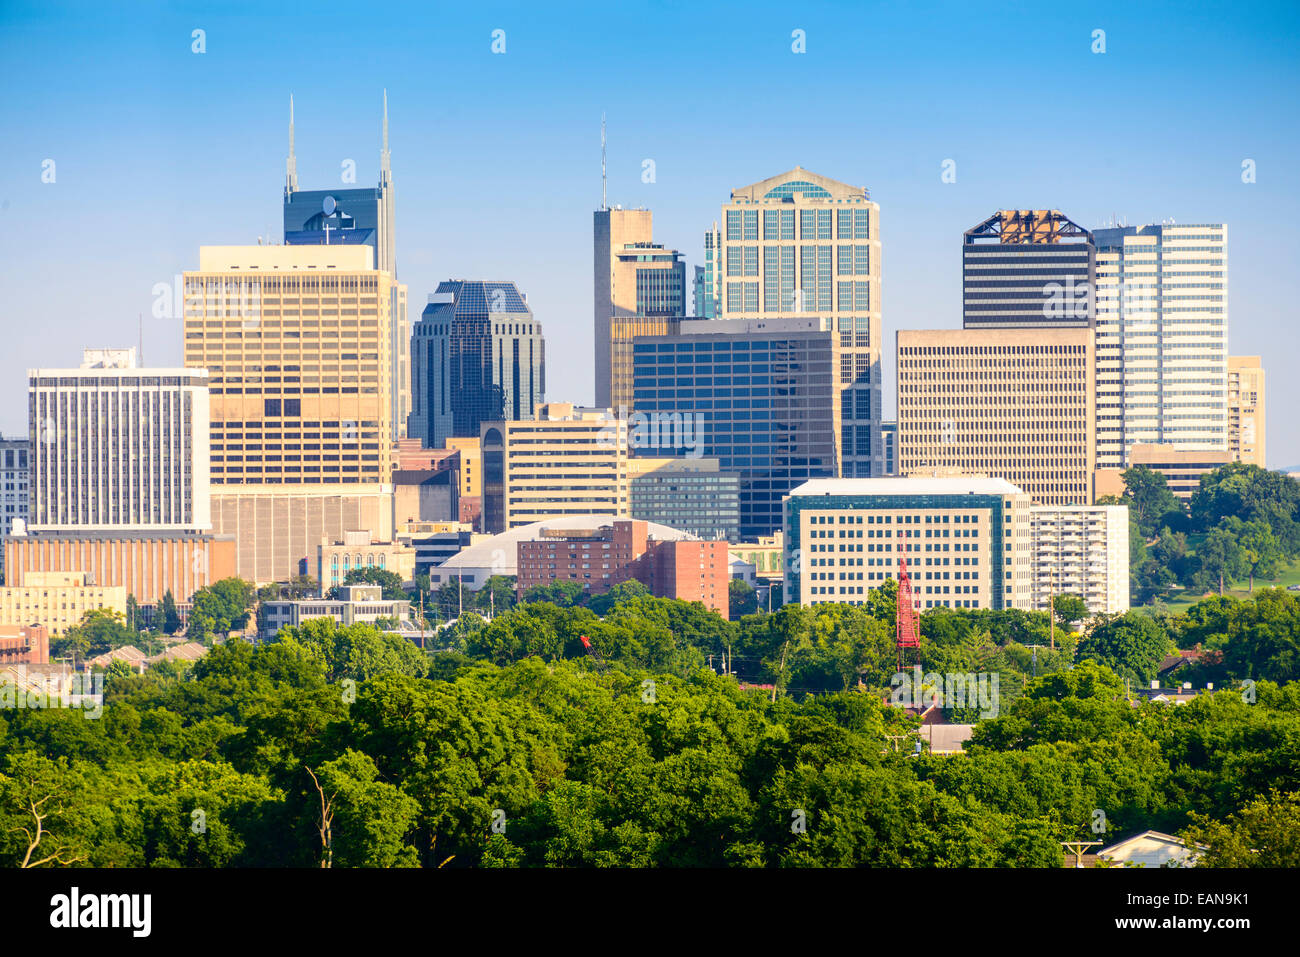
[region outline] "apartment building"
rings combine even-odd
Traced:
[[[1049,610],[1053,596],[1067,594],[1082,597],[1091,615],[1124,613],[1130,606],[1129,531],[1128,507],[1123,505],[1035,506],[1029,509],[1032,565],[1030,607],[1036,610]]]

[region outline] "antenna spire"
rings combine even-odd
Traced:
[[[602,163],[602,209],[608,209],[607,196],[607,177],[606,154],[606,123],[605,114],[602,112],[601,131]]]
[[[386,87],[383,92],[383,110],[382,133],[381,162],[381,186],[386,185],[391,181],[391,171],[389,145],[389,131]]]
[[[291,93],[290,100],[289,147],[286,168],[286,197],[290,195],[297,190],[297,177],[294,132],[294,115],[293,96]]]

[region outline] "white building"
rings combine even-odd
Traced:
[[[1129,447],[1135,443],[1164,444],[1180,449],[1226,449],[1228,441],[1227,384],[1227,230],[1224,224],[1172,224],[1096,229],[1096,286],[1097,468],[1126,467]]]
[[[1123,505],[1080,506],[1031,506],[1029,510],[1031,541],[1032,579],[1030,607],[1036,610],[1048,610],[1052,595],[1071,594],[1083,597],[1090,614],[1116,614],[1129,610],[1130,603],[1128,507]]]

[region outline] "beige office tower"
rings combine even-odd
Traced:
[[[600,514],[630,518],[629,429],[627,420],[613,415],[611,410],[574,407],[571,403],[551,403],[540,406],[537,420],[483,423],[481,434],[483,470],[483,530],[494,535],[519,526],[549,519]]]
[[[1097,466],[1117,470],[1132,464],[1131,448],[1136,444],[1158,444],[1184,450],[1225,450],[1229,441],[1227,382],[1227,277],[1226,226],[1222,224],[1160,225],[1095,229],[1096,257]]]
[[[1265,377],[1260,356],[1229,356],[1228,361],[1228,431],[1229,450],[1234,460],[1265,467]]]
[[[674,318],[639,316],[621,316],[610,318],[608,325],[608,346],[610,370],[610,407],[619,415],[633,413],[634,343],[635,337],[678,335],[681,329],[681,319]]]
[[[713,294],[721,319],[819,318],[839,336],[840,360],[835,377],[841,427],[836,439],[840,475],[850,478],[883,475],[884,456],[881,426],[881,249],[878,205],[870,200],[868,191],[799,168],[732,191],[730,201],[723,205]]]
[[[1095,439],[1093,331],[1088,328],[1036,329],[976,329],[897,332],[898,400],[897,452],[900,475],[975,473],[1006,479],[1030,495],[1034,505],[1092,504]]]
[[[366,245],[288,245],[268,246],[202,247],[199,271],[185,273],[185,361],[210,373],[212,513],[216,531],[237,536],[240,577],[262,582],[288,579],[312,559],[321,539],[342,540],[345,530],[367,529],[380,541],[392,540],[392,277],[373,267],[373,251]]]
[[[1083,599],[1090,615],[1124,613],[1130,606],[1129,543],[1129,521],[1127,505],[1078,505],[1074,506],[1033,506],[1029,508],[1032,566],[1032,591],[1030,608],[1047,611],[1054,596],[1069,594]]]
[[[619,261],[616,253],[630,244],[652,243],[652,212],[647,209],[610,208],[606,206],[594,212],[594,358],[596,407],[611,408],[610,321],[612,317],[636,315],[636,275],[618,267]]]

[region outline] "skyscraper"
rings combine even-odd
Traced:
[[[1161,225],[1096,229],[1097,259],[1096,300],[1098,467],[1123,468],[1129,465],[1133,444],[1169,445],[1175,449],[1220,450],[1228,449],[1227,267],[1226,228],[1223,224]]]
[[[482,422],[534,419],[545,394],[545,353],[542,329],[514,282],[450,280],[439,283],[413,333],[414,376],[413,409],[410,423],[411,437],[420,438],[427,448],[441,447],[448,436],[478,437]]]
[[[705,247],[716,246],[715,295],[721,320],[809,316],[820,320],[839,338],[840,360],[833,370],[837,420],[836,455],[843,477],[869,477],[883,471],[883,444],[880,434],[881,410],[881,292],[879,206],[870,200],[868,191],[799,168],[732,191],[730,200],[722,206],[722,228]]]
[[[1092,327],[1096,251],[1092,235],[1056,210],[1001,210],[963,234],[963,328]]]
[[[390,415],[393,439],[404,436],[410,405],[410,331],[407,319],[407,288],[396,282],[394,215],[395,201],[388,136],[387,99],[385,90],[383,102],[382,139],[378,187],[303,191],[298,188],[294,136],[293,99],[290,102],[289,150],[283,208],[284,241],[286,245],[367,245],[373,250],[373,268],[387,272],[394,281],[390,287],[391,342],[392,370],[388,377],[392,409]]]

